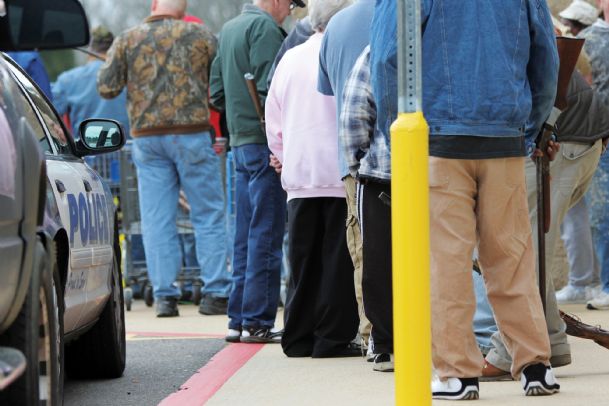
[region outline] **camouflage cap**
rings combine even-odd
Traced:
[[[91,48],[95,50],[100,52],[104,52],[109,49],[114,39],[114,35],[108,29],[103,26],[98,26],[91,31]]]

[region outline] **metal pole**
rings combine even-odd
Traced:
[[[391,127],[392,169],[392,222],[393,264],[394,333],[396,405],[431,405],[431,358],[429,208],[428,161],[428,127],[422,112],[421,47],[420,0],[398,0],[398,83],[399,87],[398,104],[399,116]]]

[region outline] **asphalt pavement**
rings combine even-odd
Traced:
[[[118,379],[102,380],[81,380],[67,379],[65,383],[64,406],[115,406],[141,406],[155,405],[174,392],[212,358],[217,353],[226,346],[222,334],[225,317],[217,316],[212,317],[199,315],[193,304],[185,304],[179,307],[183,317],[172,319],[159,319],[155,317],[153,308],[146,307],[140,299],[134,302],[132,311],[126,312],[127,332],[127,362],[124,376]],[[209,331],[215,331],[219,334],[210,334]]]
[[[170,393],[174,392],[200,368],[210,360],[212,356],[226,345],[222,339],[202,339],[198,338],[180,339],[155,338],[149,339],[131,340],[127,342],[127,365],[123,378],[107,380],[67,380],[65,384],[64,406],[99,406],[118,405],[125,406],[156,405]]]

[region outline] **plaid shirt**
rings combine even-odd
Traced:
[[[364,50],[356,62],[347,80],[343,93],[343,106],[340,117],[339,128],[339,144],[345,158],[350,173],[353,177],[368,178],[385,182],[390,181],[391,177],[391,159],[389,138],[380,132],[376,124],[376,109],[370,79],[370,49],[368,45]]]

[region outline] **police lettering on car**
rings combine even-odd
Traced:
[[[70,244],[73,248],[75,233],[79,234],[82,246],[84,247],[90,244],[110,244],[111,228],[108,216],[106,197],[102,194],[96,193],[88,193],[89,197],[88,200],[84,193],[79,193],[78,196],[71,194],[67,194],[70,224],[69,229],[70,236],[69,237]]]

